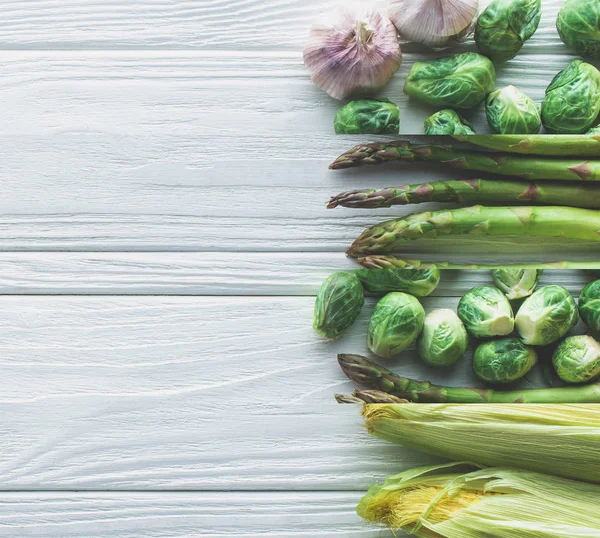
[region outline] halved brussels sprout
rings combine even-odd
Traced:
[[[600,2],[597,0],[567,0],[559,12],[556,25],[559,34],[563,42],[574,50],[580,55],[600,59]]]
[[[559,344],[554,353],[552,358],[554,367],[559,377],[567,383],[585,383],[590,381],[600,375],[600,345],[595,339],[588,335],[579,335],[567,338]]]
[[[400,115],[398,107],[392,102],[386,99],[366,99],[351,101],[338,110],[334,122],[335,134],[399,134],[399,129]]]
[[[392,292],[383,297],[374,308],[368,328],[368,348],[377,355],[384,358],[391,358],[410,346],[417,338],[422,330],[425,314],[420,302],[413,296],[405,293],[397,292]]]
[[[597,280],[586,285],[580,294],[579,299],[579,313],[581,318],[589,328],[595,331],[600,331],[600,280]]]
[[[507,298],[499,289],[488,286],[479,286],[471,289],[460,300],[457,311],[459,317],[463,322],[468,332],[475,337],[481,338],[505,335],[510,334],[514,328],[514,320],[512,308]]]
[[[423,330],[418,342],[418,354],[424,362],[433,366],[449,366],[455,363],[465,354],[468,342],[468,337],[464,325],[455,313],[448,309],[438,309],[432,311],[425,316]]]
[[[354,272],[361,281],[366,291],[377,294],[382,293],[387,293],[395,291],[404,292],[419,297],[427,296],[433,292],[439,284],[440,278],[440,270],[436,268],[428,269],[408,269],[394,268],[392,269],[359,269]]]
[[[517,313],[515,320],[516,329],[525,344],[545,346],[554,342],[565,336],[577,322],[577,307],[571,294],[563,287],[555,285],[541,287],[523,302]]]
[[[513,382],[525,376],[535,365],[537,361],[537,354],[533,348],[525,346],[518,338],[510,337],[481,343],[474,352],[473,364],[474,373],[481,379],[489,383],[500,384]]]
[[[585,133],[594,123],[600,112],[600,73],[594,66],[580,60],[572,60],[565,69],[556,75],[547,89],[541,108],[542,123],[549,132],[561,134],[576,134]]]
[[[496,62],[501,62],[509,60],[516,56],[524,44],[537,30],[541,17],[541,0],[493,0],[489,5],[479,16],[475,30],[475,40],[478,50]]]
[[[532,294],[536,287],[543,273],[543,270],[529,269],[499,269],[497,270],[492,270],[492,277],[497,287],[506,295],[509,300],[514,300],[524,298]]]
[[[426,135],[470,135],[475,133],[470,123],[452,109],[445,109],[435,113],[426,119],[424,123]]]
[[[505,87],[489,94],[486,100],[486,114],[488,122],[493,131],[500,134],[537,134],[541,127],[541,123],[540,108],[532,99],[512,85]]]
[[[354,323],[364,303],[364,292],[358,277],[352,273],[338,272],[329,276],[322,284],[315,301],[313,327],[318,333],[328,338],[335,339],[339,338],[344,331]]]
[[[496,81],[495,69],[491,61],[486,57],[476,53],[465,53],[454,56],[443,57],[436,60],[421,62],[414,62],[404,86],[404,93],[431,105],[465,109],[475,107],[483,101],[488,93],[494,89]]]

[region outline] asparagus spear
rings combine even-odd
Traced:
[[[555,206],[539,207],[527,206],[503,207],[473,206],[465,208],[411,214],[403,218],[384,222],[367,229],[356,239],[347,252],[348,256],[358,258],[375,254],[391,253],[407,241],[427,237],[435,238],[439,235],[461,234],[523,236],[542,237],[559,237],[600,242],[600,211]]]
[[[455,149],[451,146],[415,145],[405,141],[363,144],[356,146],[336,159],[330,166],[331,169],[341,169],[355,167],[367,164],[379,164],[389,161],[428,161],[446,164],[456,168],[512,176],[518,179],[529,180],[600,180],[600,161],[586,161],[578,159],[559,159],[548,157],[531,157],[501,153],[484,153]]]
[[[398,205],[417,204],[427,202],[452,202],[464,204],[491,203],[512,203],[556,205],[589,208],[600,208],[600,185],[596,184],[526,183],[504,180],[491,180],[473,179],[471,180],[459,180],[441,181],[381,189],[368,189],[348,191],[332,197],[327,207],[334,208],[338,206],[356,208],[380,208]]]
[[[579,403],[600,403],[600,383],[567,387],[500,391],[484,388],[447,387],[434,385],[426,381],[418,381],[399,376],[364,357],[357,355],[339,354],[338,359],[339,364],[346,376],[357,383],[413,402],[436,403]],[[370,394],[371,403],[388,403],[387,401],[375,402],[376,395]],[[357,392],[354,397],[361,399],[361,392]]]
[[[338,403],[358,403],[362,404],[367,403],[410,403],[409,401],[381,391],[373,390],[364,390],[362,391],[354,391],[352,395],[335,394],[335,398]]]
[[[572,262],[566,261],[550,263],[524,263],[495,265],[471,264],[455,264],[447,262],[431,262],[407,259],[401,259],[394,256],[386,255],[375,255],[358,258],[358,263],[368,269],[391,269],[395,268],[406,269],[484,269],[488,270],[495,269],[559,269],[582,270],[600,269],[600,262],[596,261],[582,262]]]
[[[584,135],[510,135],[455,135],[454,138],[462,142],[467,142],[483,148],[514,153],[554,156],[581,157],[600,157],[600,136]]]

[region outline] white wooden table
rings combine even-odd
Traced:
[[[0,4],[0,175],[3,181],[0,202],[0,411],[0,537],[77,537],[384,536],[360,522],[353,508],[367,486],[391,473],[433,460],[370,438],[362,427],[357,407],[335,405],[332,394],[351,391],[334,358],[339,351],[366,353],[365,334],[371,299],[347,337],[335,343],[322,342],[311,329],[312,306],[319,283],[330,271],[353,267],[342,251],[365,226],[402,211],[325,210],[327,197],[345,189],[374,185],[386,186],[447,176],[413,169],[402,175],[397,168],[347,173],[328,172],[326,164],[355,141],[332,135],[332,119],[338,105],[312,86],[300,56],[311,20],[328,2],[313,0],[6,0]],[[513,82],[539,101],[552,77],[572,58],[552,28],[559,0],[545,0],[542,27],[517,58],[498,70],[499,86]],[[402,106],[402,133],[420,133],[428,110],[405,100],[400,87],[413,60],[431,55],[413,46],[405,48],[404,65],[384,94]],[[470,241],[423,243],[414,252],[415,257],[439,256],[440,246],[481,260],[509,260],[515,245],[501,241],[488,253]],[[456,305],[457,297],[470,286],[490,279],[486,272],[446,273],[436,295],[424,301],[425,306]],[[391,364],[406,373],[442,382],[449,374],[425,371],[412,356]],[[585,274],[556,272],[551,278],[577,293],[585,281]],[[452,373],[454,382],[472,382],[467,359]],[[554,244],[528,243],[521,249],[537,259]],[[480,132],[486,131],[481,110],[470,116]],[[579,255],[581,247],[560,249],[560,258]]]

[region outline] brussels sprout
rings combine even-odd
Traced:
[[[500,384],[513,382],[525,376],[535,365],[537,361],[537,355],[534,349],[525,345],[516,337],[509,337],[483,343],[478,346],[474,354],[473,363],[474,373],[481,379],[489,383]]]
[[[364,303],[364,292],[359,279],[352,273],[338,272],[329,276],[322,284],[315,301],[313,327],[318,333],[328,338],[335,339],[339,338],[344,331],[354,323]]]
[[[540,110],[537,104],[525,94],[512,85],[506,87],[495,91],[488,95],[486,102],[486,114],[488,122],[493,131],[500,134],[537,134],[541,127],[541,123]]]
[[[338,110],[334,122],[335,134],[399,134],[399,109],[394,103],[386,99],[366,99],[362,100],[351,101]]]
[[[567,338],[559,344],[554,353],[552,359],[554,367],[559,377],[567,383],[585,383],[590,381],[600,374],[600,345],[595,339],[588,335],[579,335]]]
[[[465,325],[468,332],[475,337],[481,338],[505,335],[510,334],[514,328],[514,320],[512,308],[506,296],[497,288],[485,286],[471,288],[460,300],[457,311],[459,317]]]
[[[567,0],[559,12],[556,25],[559,34],[563,42],[568,46],[575,50],[579,55],[591,57],[595,59],[600,59],[600,2],[597,0]]]
[[[589,130],[586,134],[589,135],[600,135],[600,125],[598,125]]]
[[[530,345],[548,345],[562,338],[577,323],[577,307],[571,294],[563,287],[555,285],[551,285],[540,288],[524,301],[517,313],[515,320],[516,329],[524,343]]]
[[[422,329],[425,315],[423,308],[420,303],[414,296],[399,292],[392,292],[383,297],[374,308],[368,328],[368,348],[377,355],[384,358],[391,358],[412,344],[419,335]]]
[[[418,341],[418,354],[424,362],[433,366],[449,366],[457,362],[465,353],[468,342],[468,336],[463,324],[456,314],[450,309],[436,309],[427,314],[424,321],[423,330]]]
[[[492,270],[492,277],[497,287],[506,295],[509,300],[514,300],[524,298],[532,294],[536,287],[542,275],[543,270],[529,269],[499,269],[497,270]]]
[[[489,5],[479,16],[475,30],[475,41],[479,51],[498,63],[509,60],[516,56],[524,44],[537,30],[541,16],[541,0],[493,0]]]
[[[546,90],[546,94],[541,107],[541,114],[543,124],[549,132],[563,134],[576,134],[585,133],[594,123],[600,111],[600,72],[593,66],[580,60],[572,60],[565,69],[556,75]]]
[[[359,269],[355,271],[356,274],[361,281],[364,287],[368,292],[377,294],[395,291],[405,292],[418,297],[426,296],[433,292],[439,284],[440,278],[440,270],[436,268],[428,269],[405,269],[395,268],[393,269]]]
[[[452,109],[444,109],[432,115],[426,119],[424,123],[426,135],[470,135],[475,133],[470,123],[468,122]]]
[[[586,325],[591,329],[595,331],[600,331],[600,280],[597,280],[586,285],[580,294],[579,299],[579,314]]]
[[[404,93],[431,105],[443,107],[461,108],[465,109],[475,107],[483,101],[488,93],[494,89],[496,81],[496,74],[492,62],[484,56],[474,53],[464,53],[458,55],[445,57],[435,60],[423,62],[414,62],[404,86]]]

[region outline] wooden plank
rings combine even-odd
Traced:
[[[84,489],[303,490],[361,489],[395,471],[435,460],[370,437],[361,425],[358,406],[334,404],[333,393],[349,393],[352,387],[337,366],[336,353],[366,353],[366,327],[374,301],[369,298],[358,320],[345,337],[336,342],[323,341],[311,329],[312,297],[43,297],[1,297],[0,320],[0,411],[2,415],[0,457],[0,489]],[[410,349],[398,359],[385,364],[405,375],[447,384],[478,385],[471,372],[469,356],[448,371],[425,368]],[[458,297],[432,297],[423,299],[424,308],[456,307]],[[523,386],[540,386],[544,377],[541,367],[523,382]]]
[[[265,2],[258,0],[174,1],[164,0],[145,0],[133,4],[124,0],[119,0],[108,3],[102,0],[89,0],[84,3],[70,2],[66,0],[8,0],[0,5],[0,48],[107,49],[159,48],[164,49],[224,49],[237,50],[260,49],[300,49],[305,43],[310,25],[322,12],[326,12],[339,3],[334,0],[280,0]],[[524,48],[522,52],[563,50],[554,25],[557,11],[562,2],[558,0],[544,0],[543,20],[538,31]],[[488,0],[481,0],[482,8],[488,4]],[[379,0],[378,4],[383,7],[386,2]]]
[[[0,207],[0,251],[241,251],[342,251],[364,228],[385,218],[439,206],[428,204],[412,208],[381,211],[326,210],[325,205],[330,196],[344,190],[448,178],[448,170],[398,166],[343,172],[327,171],[327,164],[357,138],[332,136],[331,122],[337,105],[312,86],[297,53],[241,54],[193,52],[56,52],[3,52],[4,70],[0,84],[3,124],[0,130],[0,175],[4,186]],[[481,257],[553,261],[558,250],[564,258],[598,258],[600,246],[551,241],[547,244],[534,240],[517,247],[513,241],[482,251],[479,240],[471,245]],[[525,88],[538,98],[565,58],[545,55],[526,55],[502,71],[499,84],[518,79],[528,80]],[[457,239],[444,243],[417,242],[406,251],[411,258],[433,253],[443,260],[468,247]],[[401,75],[390,88],[390,96],[397,95],[402,107],[405,130],[420,129],[427,112],[401,96]]]
[[[183,492],[155,493],[132,492],[128,493],[94,492],[66,493],[56,492],[18,493],[0,493],[0,537],[26,536],[37,538],[104,538],[109,535],[114,538],[216,538],[226,536],[261,538],[268,535],[280,538],[313,537],[385,538],[392,535],[365,524],[355,513],[355,506],[363,493],[359,492],[238,492],[217,493]]]
[[[300,295],[316,295],[321,282],[333,271],[356,269],[356,264],[339,253],[288,253],[284,252],[260,253],[236,253],[234,262],[230,253],[114,253],[94,252],[70,253],[0,252],[0,295],[38,294],[56,295],[69,294],[92,295],[274,295],[279,296]],[[462,272],[444,271],[440,284],[434,292],[433,296],[459,296],[472,286],[492,283],[488,270]],[[567,286],[574,294],[596,275],[586,271],[557,271],[547,271],[541,283],[554,283]]]

